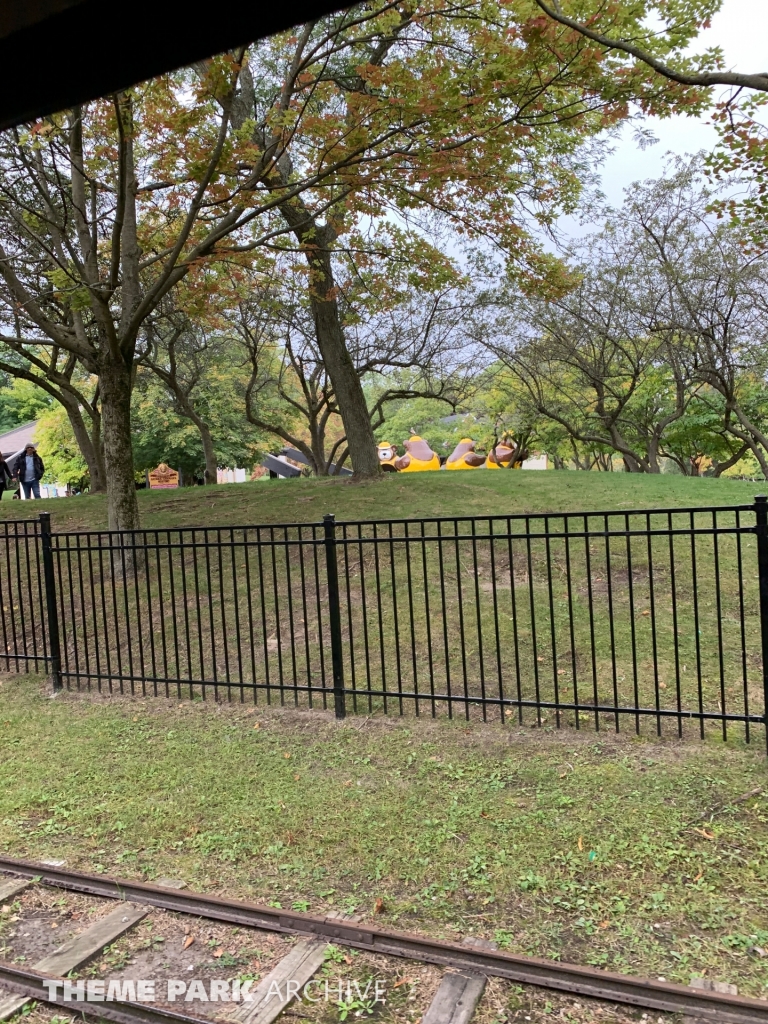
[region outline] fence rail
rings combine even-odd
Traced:
[[[163,529],[128,532],[52,533],[47,513],[35,521],[0,524],[8,571],[0,580],[5,668],[20,671],[47,665],[55,685],[120,692],[332,707],[339,718],[351,711],[493,717],[521,723],[644,729],[671,723],[678,735],[713,724],[724,737],[736,725],[749,742],[755,726],[765,727],[768,693],[768,498],[758,497],[754,505],[337,523],[330,515],[321,524]]]

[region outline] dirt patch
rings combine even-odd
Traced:
[[[616,755],[636,747],[637,738],[629,732],[616,734],[610,722],[597,733],[589,722],[581,728],[554,728],[554,712],[543,711],[543,728],[532,721],[521,727],[511,715],[504,726],[497,719],[464,721],[456,715],[451,723],[422,714],[418,719],[409,715],[390,717],[380,714],[349,714],[344,721],[337,721],[330,710],[272,705],[190,700],[179,701],[162,697],[135,697],[83,691],[64,691],[56,699],[75,705],[107,705],[124,707],[126,715],[171,713],[181,720],[204,720],[210,716],[267,728],[273,725],[282,730],[287,728],[299,739],[305,736],[316,742],[324,736],[335,736],[340,731],[363,731],[377,735],[403,734],[405,739],[417,728],[419,742],[442,744],[446,728],[451,729],[451,742],[463,748],[492,756],[503,756],[509,746],[592,747],[595,753],[612,753]],[[690,741],[671,735],[658,737],[650,733],[641,739],[651,747],[655,758],[677,761],[685,759],[691,749]],[[589,707],[586,688],[580,702]]]
[[[167,980],[190,982],[196,979],[202,981],[205,991],[210,992],[210,981],[240,979],[259,982],[290,950],[296,939],[279,934],[227,926],[157,909],[122,937],[77,976],[86,979],[92,978],[107,981],[155,982],[156,1003],[189,1013],[221,1017],[226,1015],[227,1004],[209,1003],[198,998],[174,1003],[167,1002]]]
[[[156,909],[148,917],[109,948],[102,957],[96,958],[76,977],[109,981],[154,981],[157,1004],[172,1010],[226,1020],[237,1004],[200,999],[198,986],[191,998],[181,995],[169,1003],[167,981],[202,982],[202,990],[209,996],[212,980],[250,982],[255,987],[290,951],[300,937],[224,925]],[[330,945],[326,962],[316,974],[318,1001],[299,999],[288,1015],[319,1022],[339,1019],[339,995],[344,1002],[348,991],[356,998],[355,983],[359,992],[372,991],[379,980],[387,1000],[373,1012],[380,1021],[415,1020],[423,1015],[440,981],[441,970],[425,965],[408,963]],[[325,981],[329,986],[326,1000]]]
[[[0,910],[0,955],[3,959],[26,966],[31,966],[54,952],[66,942],[83,932],[96,921],[114,910],[116,904],[38,886],[33,886],[18,895],[13,903],[4,905],[9,910]]]

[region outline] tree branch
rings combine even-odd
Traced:
[[[612,39],[565,15],[550,6],[543,0],[534,0],[538,7],[550,18],[558,23],[607,48],[621,51],[643,62],[659,74],[681,85],[707,88],[719,85],[724,85],[750,89],[768,93],[768,73],[746,74],[734,72],[707,72],[687,73],[679,71],[652,56],[640,47],[627,41]]]

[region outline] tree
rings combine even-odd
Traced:
[[[337,304],[346,347],[362,389],[371,431],[376,432],[385,421],[391,404],[415,398],[440,400],[448,411],[468,395],[475,372],[466,355],[467,339],[462,326],[475,300],[471,293],[463,294],[467,283],[440,262],[421,277],[403,261],[389,260],[372,274],[359,267],[334,267],[339,284]],[[261,285],[246,285],[232,327],[244,348],[251,368],[246,405],[248,420],[303,452],[316,475],[325,475],[345,462],[351,449],[342,421],[341,405],[316,340],[316,322],[300,275],[289,272],[281,260]]]
[[[492,350],[526,388],[529,403],[543,418],[560,425],[574,443],[573,454],[578,461],[579,445],[596,453],[612,450],[620,454],[629,472],[659,473],[662,438],[671,424],[683,416],[691,397],[689,363],[681,355],[672,330],[649,331],[647,322],[654,314],[660,295],[648,290],[647,276],[637,262],[634,249],[617,238],[611,226],[604,233],[586,243],[579,263],[580,283],[571,293],[550,302],[534,298],[510,301],[514,318],[524,324],[530,336],[523,344],[490,338]]]
[[[532,405],[542,417],[564,428],[575,445],[619,452],[628,471],[660,473],[662,457],[672,458],[683,471],[698,473],[705,458],[712,460],[715,473],[721,473],[741,459],[745,444],[766,473],[768,466],[768,422],[766,418],[766,333],[768,329],[768,297],[765,286],[765,257],[755,252],[747,235],[738,226],[718,221],[709,211],[711,195],[703,186],[701,162],[680,163],[667,178],[634,186],[622,210],[610,213],[606,228],[575,249],[577,284],[570,293],[547,302],[537,297],[508,296],[492,300],[508,308],[486,342],[526,389]]]
[[[232,120],[249,139],[254,153],[242,173],[260,175],[258,185],[274,195],[274,216],[262,230],[279,245],[297,245],[308,267],[308,290],[317,346],[339,406],[354,466],[374,475],[378,470],[363,392],[346,344],[332,257],[339,251],[377,255],[361,226],[386,216],[411,225],[428,209],[454,225],[465,237],[488,237],[508,257],[513,271],[529,285],[543,278],[556,279],[558,264],[535,243],[525,226],[532,216],[548,224],[558,208],[571,208],[578,195],[583,143],[628,112],[608,62],[594,62],[592,47],[543,36],[527,0],[495,7],[471,3],[449,6],[396,3],[360,8],[325,18],[253,48],[242,72]],[[292,181],[304,178],[313,187],[285,194]]]
[[[534,0],[538,7],[553,21],[577,33],[608,51],[616,51],[632,57],[655,73],[679,85],[708,89],[720,85],[768,93],[768,72],[748,73],[728,71],[722,67],[723,55],[719,48],[711,49],[700,58],[683,57],[672,63],[664,59],[672,50],[681,50],[681,41],[690,42],[701,28],[706,27],[713,14],[721,7],[722,0],[705,0],[696,4],[663,4],[658,0],[632,5],[626,9],[617,5],[585,13],[581,4],[580,17],[570,17],[562,11],[559,3],[546,0]],[[660,33],[652,15],[663,22],[664,28]]]
[[[81,452],[65,408],[61,405],[54,405],[40,417],[35,433],[38,451],[46,466],[45,479],[51,483],[63,484],[83,490],[91,487],[89,468]]]
[[[640,260],[653,269],[662,300],[649,323],[649,329],[673,331],[681,351],[685,348],[694,379],[721,395],[724,405],[723,431],[741,444],[748,446],[768,480],[768,423],[763,395],[768,364],[766,338],[768,331],[767,254],[755,252],[748,234],[738,225],[718,221],[709,213],[711,194],[703,185],[701,165],[696,161],[678,167],[670,177],[634,190],[628,210],[639,235],[637,249]]]
[[[42,413],[50,409],[51,401],[44,391],[30,382],[25,380],[8,376],[8,385],[0,387],[0,432],[10,431],[16,427],[38,419]]]
[[[741,461],[749,451],[749,446],[728,433],[725,424],[725,404],[721,394],[706,386],[699,389],[686,411],[686,415],[671,425],[664,438],[663,455],[675,463],[683,475],[698,476],[710,471],[713,476],[718,477]]]
[[[489,450],[503,439],[513,440],[520,450],[545,452],[553,461],[556,468],[563,469],[570,459],[576,459],[577,468],[592,468],[581,465],[580,448],[562,425],[542,415],[518,376],[510,371],[502,361],[497,361],[486,369],[477,383],[476,393],[469,405],[471,411],[482,425],[479,436],[481,443]],[[487,339],[493,336],[495,322],[484,326],[480,336]]]
[[[47,348],[55,368],[61,352],[68,366],[75,360],[97,379],[102,417],[110,529],[129,529],[138,526],[130,427],[130,406],[137,336],[145,320],[163,298],[215,244],[200,215],[221,158],[228,126],[225,84],[201,89],[192,110],[167,79],[34,125],[31,130],[6,133],[0,143],[0,266],[3,339],[10,348]],[[163,221],[154,198],[153,179],[169,150],[174,152],[179,185],[174,190],[174,216]],[[186,113],[190,135],[172,138]],[[159,125],[165,127],[164,143],[158,146]]]
[[[134,462],[137,471],[149,471],[164,462],[181,471],[185,483],[199,476],[207,483],[217,483],[217,467],[243,467],[250,470],[261,458],[266,442],[266,436],[246,421],[244,411],[244,393],[247,382],[247,372],[229,357],[217,362],[206,363],[198,387],[191,387],[187,401],[194,415],[186,413],[174,390],[164,383],[162,377],[143,365],[138,368],[132,411]],[[226,356],[231,356],[231,347],[222,348]],[[205,425],[202,432],[196,420]]]
[[[205,268],[220,262],[236,263],[266,245],[297,246],[308,270],[308,291],[319,351],[336,395],[356,474],[378,474],[365,396],[345,343],[331,256],[342,240],[352,250],[373,218],[416,221],[430,210],[469,237],[491,237],[524,284],[559,286],[558,261],[547,255],[526,228],[532,217],[544,225],[575,204],[590,159],[584,144],[625,116],[632,84],[615,77],[618,62],[568,30],[544,31],[528,0],[505,4],[472,0],[448,6],[402,1],[351,9],[239,51],[3,136],[0,146],[0,338],[73,355],[98,382],[111,528],[129,529],[139,525],[133,481],[130,409],[137,341],[147,319],[181,282],[206,288]]]
[[[228,407],[229,429],[252,434],[245,426],[244,396],[247,383],[247,373],[228,337],[218,334],[201,322],[194,323],[183,313],[173,312],[148,324],[146,332],[146,344],[140,358],[141,365],[151,370],[161,383],[176,415],[189,420],[198,432],[204,459],[203,479],[206,485],[216,485],[219,456],[214,435],[214,420],[218,420],[217,426],[222,426],[223,405]]]
[[[712,207],[746,225],[758,246],[765,246],[768,215],[768,129],[763,118],[768,99],[768,74],[727,70],[722,49],[715,47],[698,56],[685,55],[685,47],[720,8],[723,0],[703,0],[682,4],[670,4],[657,0],[607,5],[573,0],[565,11],[560,3],[552,0],[534,0],[553,26],[560,26],[597,45],[603,53],[630,57],[621,73],[625,83],[634,79],[635,97],[644,110],[663,114],[675,109],[693,116],[701,111],[703,101],[710,105],[713,86],[730,86],[730,93],[714,104],[713,119],[720,136],[720,144],[707,161],[710,173],[716,180],[724,177],[739,178],[745,187],[736,195],[715,198]],[[665,103],[652,99],[653,79],[673,85]],[[684,87],[682,95],[677,92],[677,87]]]
[[[38,345],[28,345],[18,339],[5,338],[5,358],[0,360],[0,371],[37,396],[29,403],[30,409],[49,405],[52,400],[61,405],[69,419],[73,434],[87,467],[93,492],[106,490],[106,483],[98,384],[83,368],[72,353],[62,352],[55,346],[48,350]]]

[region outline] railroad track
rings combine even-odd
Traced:
[[[155,885],[64,870],[60,867],[0,857],[0,905],[7,915],[20,895],[37,887],[52,888],[111,903],[109,910],[29,968],[0,961],[0,1021],[7,1020],[32,1000],[124,1024],[211,1024],[212,1016],[239,1024],[272,1024],[309,984],[322,988],[318,975],[330,956],[344,949],[361,951],[410,965],[435,965],[443,970],[421,1024],[469,1024],[482,998],[487,979],[500,978],[553,991],[639,1008],[682,1014],[699,1021],[717,1021],[726,1024],[768,1024],[768,1002],[723,992],[699,990],[655,980],[631,977],[579,966],[508,954],[479,939],[467,939],[463,944],[441,942],[419,936],[383,930],[341,914],[319,917],[189,892],[171,880]],[[155,1001],[115,998],[94,1004],[92,997],[100,993],[98,979],[65,985],[63,979],[105,954],[120,938],[141,927],[150,928],[152,909],[176,913],[194,921],[229,926],[233,932],[260,941],[288,936],[291,941],[266,975],[248,986],[249,999],[229,1002],[196,1016],[179,1012],[158,994]],[[155,972],[167,957],[156,945],[145,966]],[[187,926],[183,949],[190,947],[195,939]],[[120,981],[115,993],[132,991]]]

